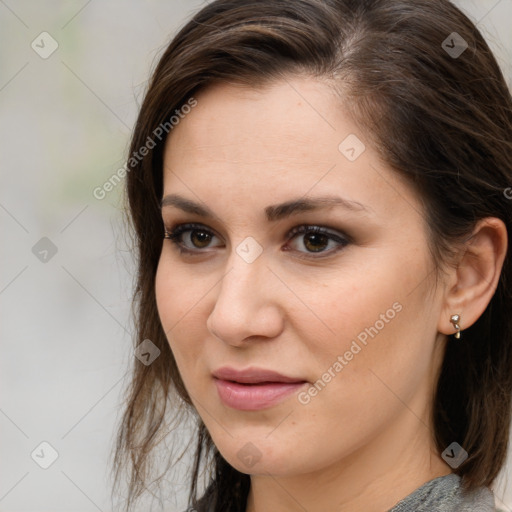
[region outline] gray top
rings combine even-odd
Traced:
[[[461,477],[455,474],[448,475],[436,478],[427,482],[403,499],[387,512],[496,512],[493,492],[488,487],[482,487],[471,493],[463,493],[460,486]]]
[[[463,493],[460,486],[461,478],[455,474],[449,474],[429,481],[424,484],[400,501],[391,509],[387,512],[496,512],[493,492],[488,487],[482,487],[470,493]],[[213,502],[209,501],[208,512],[213,512]]]

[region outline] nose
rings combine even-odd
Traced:
[[[281,333],[284,326],[283,311],[280,306],[278,281],[261,258],[251,263],[247,263],[235,254],[230,268],[218,285],[214,306],[207,320],[207,328],[212,335],[233,346],[242,346],[246,340],[257,338],[274,338]]]

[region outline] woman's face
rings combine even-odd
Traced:
[[[199,93],[196,106],[172,130],[165,149],[163,218],[166,230],[175,236],[164,240],[156,278],[156,298],[161,321],[187,391],[220,452],[239,471],[251,474],[289,475],[309,472],[364,461],[365,470],[398,460],[413,449],[416,455],[428,452],[431,435],[427,415],[445,337],[438,335],[442,288],[433,289],[434,268],[428,252],[423,210],[415,193],[399,176],[380,162],[365,133],[345,115],[329,86],[309,78],[294,78],[257,90],[222,84]],[[234,384],[214,378],[213,373],[226,366],[239,370],[268,369],[295,380],[295,384],[269,384],[271,377],[259,376],[260,384]]]

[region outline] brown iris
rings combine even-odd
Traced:
[[[323,234],[313,233],[308,234],[304,235],[304,246],[309,250],[313,252],[318,252],[324,250],[327,246],[329,241],[329,237]]]
[[[192,230],[190,234],[190,238],[193,245],[198,248],[202,248],[207,247],[211,240],[212,235],[206,231],[198,230]]]

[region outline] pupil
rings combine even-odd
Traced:
[[[191,232],[191,236],[192,242],[196,247],[203,247],[207,246],[210,241],[211,237],[207,232],[201,231],[196,231],[198,230]]]
[[[305,236],[305,245],[307,249],[315,252],[319,252],[327,246],[329,240],[327,236],[322,234],[309,234]]]

